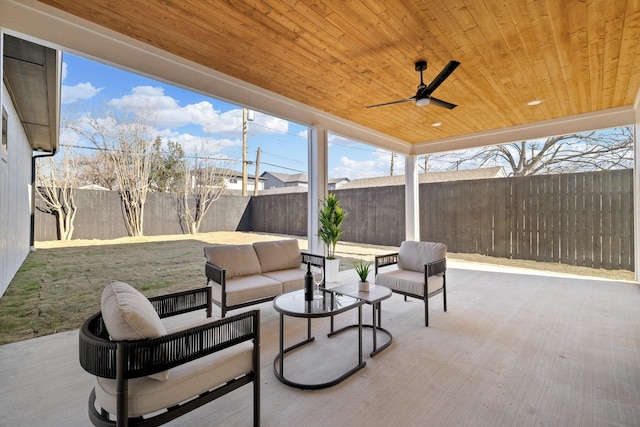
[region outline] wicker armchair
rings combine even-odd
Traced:
[[[121,282],[112,282],[103,293],[101,311],[88,318],[80,329],[79,362],[86,371],[96,376],[96,382],[89,398],[89,419],[96,426],[157,426],[174,419],[253,381],[253,418],[255,427],[260,425],[260,396],[259,311],[255,310],[218,320],[211,318],[211,288],[203,288],[146,299],[134,289]],[[134,323],[135,334],[149,335],[154,327],[163,327],[158,319],[205,308],[208,318],[184,326],[168,330],[158,336],[135,339],[115,339],[115,329]],[[118,307],[110,306],[108,292],[117,293]],[[119,325],[113,321],[114,316],[121,316],[124,323]],[[149,310],[157,312],[157,319],[149,315]],[[142,319],[143,315],[152,318]]]
[[[444,311],[447,312],[446,285],[446,259],[447,247],[444,243],[403,241],[398,253],[375,256],[375,283],[390,288],[393,292],[404,295],[406,302],[408,296],[418,298],[424,301],[425,321],[425,326],[429,327],[429,320],[428,299],[433,296],[442,293],[443,299]],[[381,268],[396,265],[396,269],[385,269],[385,272],[381,272]]]

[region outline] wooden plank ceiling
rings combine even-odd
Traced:
[[[458,0],[436,1],[412,0],[322,0],[308,1],[286,0],[221,1],[207,0],[43,0],[42,2],[161,49],[284,96],[411,143],[424,142],[632,105],[640,87],[640,0]],[[423,59],[429,62],[423,77],[427,85],[451,59],[462,63],[434,93],[435,97],[459,105],[453,111],[433,105],[418,107],[412,102],[369,109],[365,106],[414,96],[420,79],[413,62]],[[544,101],[535,107],[526,104],[535,99]]]

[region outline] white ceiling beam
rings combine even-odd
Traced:
[[[533,123],[525,125],[516,126],[461,136],[414,144],[412,154],[416,155],[443,152],[492,145],[545,138],[555,136],[623,126],[633,125],[635,120],[635,110],[633,105],[606,110]]]

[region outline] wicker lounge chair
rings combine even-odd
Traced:
[[[85,321],[80,331],[80,363],[86,371],[96,376],[96,382],[89,399],[89,419],[96,426],[158,426],[176,418],[246,384],[253,382],[253,418],[255,427],[260,425],[259,331],[259,311],[255,310],[222,319],[211,319],[211,288],[203,288],[147,299],[132,287],[121,282],[111,282],[102,294],[101,310]],[[166,331],[160,319],[200,309],[206,309],[208,318]]]
[[[405,296],[405,302],[408,296],[424,300],[425,320],[425,326],[429,326],[429,320],[428,299],[433,296],[442,293],[443,299],[444,311],[447,312],[446,285],[446,260],[447,246],[443,243],[407,241],[402,241],[399,252],[375,257],[375,283],[388,287],[394,292]],[[380,271],[383,267],[398,265],[395,269],[385,269],[385,273]]]

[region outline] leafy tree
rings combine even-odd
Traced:
[[[184,179],[185,169],[185,153],[180,143],[172,141],[168,141],[164,150],[162,146],[162,141],[160,137],[156,137],[152,147],[152,172],[150,176],[150,190],[158,192],[167,192],[176,193],[180,191]]]

